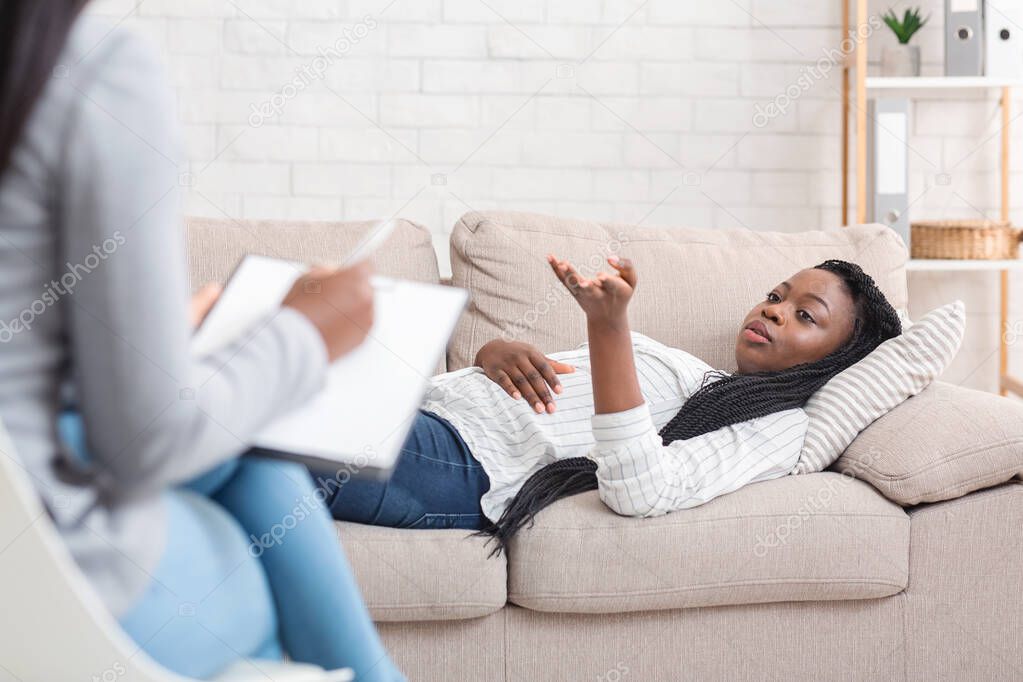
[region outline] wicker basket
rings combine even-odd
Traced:
[[[1010,221],[972,220],[945,220],[941,221],[915,221],[911,223],[911,257],[923,259],[981,259],[985,260],[1014,259],[1019,258],[1019,244],[1023,236],[1023,229],[1012,228]]]

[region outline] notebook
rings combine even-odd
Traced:
[[[305,405],[269,423],[254,437],[252,454],[301,461],[315,471],[355,477],[386,478],[393,469],[423,397],[468,299],[467,292],[458,288],[376,276],[371,279],[374,290],[374,322],[364,343],[330,365],[325,389]],[[235,342],[272,314],[308,266],[292,261],[249,255],[239,263],[217,301],[192,339],[192,354],[205,356]]]

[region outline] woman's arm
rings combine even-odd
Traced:
[[[632,344],[627,319],[618,324],[588,320],[587,326],[591,367],[591,379],[594,397],[594,406],[596,414],[616,413],[631,409],[643,404],[644,400],[641,393],[635,367]]]
[[[583,278],[569,262],[548,257],[554,272],[581,305],[587,317],[595,414],[590,420],[595,444],[589,456],[596,462],[599,493],[604,503],[615,512],[629,516],[653,516],[698,505],[750,483],[788,474],[798,461],[808,418],[802,409],[792,409],[726,427],[696,437],[663,445],[638,384],[626,310],[638,280],[631,262],[609,259],[617,275],[600,274],[594,279]]]
[[[196,360],[191,356],[184,240],[178,203],[179,176],[174,99],[163,85],[160,68],[146,45],[126,32],[114,31],[83,63],[73,66],[68,85],[77,91],[68,120],[66,151],[55,182],[60,229],[57,280],[66,281],[69,291],[57,303],[65,322],[78,397],[91,455],[104,479],[100,484],[113,496],[144,494],[188,479],[246,450],[253,435],[273,417],[298,406],[321,389],[330,352],[317,325],[295,307],[281,309],[248,337],[212,357]]]
[[[590,456],[596,462],[600,497],[613,511],[626,516],[649,517],[699,505],[751,483],[788,475],[798,461],[808,421],[803,409],[793,408],[725,427],[691,438],[662,445],[646,404],[618,414],[596,415],[591,420],[596,442]]]
[[[625,411],[644,404],[636,372],[627,313],[627,307],[637,283],[636,271],[630,261],[610,257],[607,262],[615,269],[617,274],[600,273],[593,279],[584,278],[569,262],[549,255],[547,259],[556,275],[572,294],[586,314],[595,411],[598,415]]]

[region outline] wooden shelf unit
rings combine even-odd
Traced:
[[[871,77],[867,75],[867,40],[858,41],[850,33],[850,5],[854,0],[841,0],[843,21],[841,40],[854,40],[855,50],[852,59],[847,59],[842,70],[841,114],[842,118],[842,143],[841,200],[843,225],[849,225],[849,113],[855,113],[856,146],[855,155],[856,183],[856,224],[867,223],[867,107],[868,93],[904,92],[907,97],[928,92],[996,89],[1000,92],[1001,128],[1001,205],[1000,218],[1009,221],[1010,120],[1011,87],[1023,84],[1016,80],[986,77],[925,77],[909,78]],[[1008,374],[1008,352],[1006,338],[1009,327],[1008,314],[1008,272],[1020,266],[1014,261],[954,261],[936,260],[927,264],[926,259],[912,259],[907,262],[907,271],[1000,271],[1000,329],[999,392],[1004,396],[1010,391],[1023,397],[1023,382]],[[868,22],[868,0],[855,0],[855,26],[865,26]],[[851,112],[851,90],[855,91],[855,112]],[[855,72],[854,83],[850,72]]]
[[[982,90],[995,89],[1020,85],[1019,81],[1011,79],[983,77],[875,77],[867,76],[865,80],[866,90],[871,91],[905,91],[912,92],[919,91]]]

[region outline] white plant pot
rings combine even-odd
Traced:
[[[900,44],[893,46],[885,46],[882,51],[881,67],[882,75],[886,77],[916,77],[920,75],[920,50],[918,46]]]

